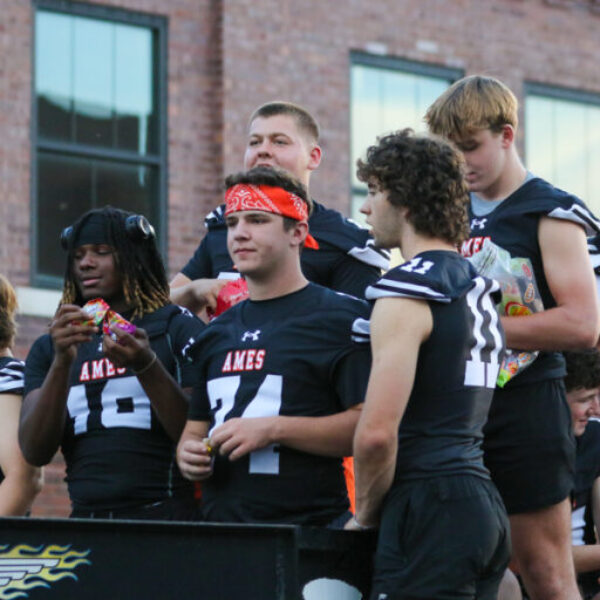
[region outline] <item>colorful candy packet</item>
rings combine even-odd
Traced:
[[[118,313],[110,309],[109,309],[105,316],[102,326],[104,334],[110,336],[114,340],[116,340],[116,335],[111,329],[111,325],[114,325],[118,328],[128,333],[133,334],[136,330],[136,326],[129,322]]]
[[[89,316],[88,320],[74,322],[77,325],[91,325],[100,327],[106,315],[110,308],[108,304],[101,298],[96,298],[87,302],[82,308]]]

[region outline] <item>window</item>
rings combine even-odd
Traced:
[[[525,152],[527,168],[535,174],[546,179],[554,185],[580,197],[595,214],[600,214],[600,125],[600,95],[596,95],[527,83],[525,90]]]
[[[34,154],[32,191],[34,211],[33,224],[32,279],[36,285],[57,286],[64,271],[64,256],[58,243],[60,231],[88,210],[108,204],[145,215],[154,224],[164,249],[166,156],[164,91],[165,83],[165,23],[162,18],[135,14],[103,7],[49,0],[40,0],[36,3],[35,24],[35,61],[33,123]]]
[[[376,137],[409,126],[417,132],[427,130],[423,119],[427,108],[451,83],[462,76],[462,71],[383,57],[358,53],[353,53],[351,59],[351,174],[352,200],[352,217],[359,222],[364,222],[359,210],[366,193],[366,186],[356,178],[356,160],[363,156],[368,146],[373,145],[376,141]]]

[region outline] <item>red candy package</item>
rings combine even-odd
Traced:
[[[231,280],[222,287],[217,297],[217,301],[215,310],[207,309],[208,316],[212,320],[236,304],[248,298],[249,294],[246,280],[240,277],[239,279]]]
[[[75,325],[91,325],[100,326],[110,308],[108,304],[102,298],[97,298],[87,302],[82,308],[90,316],[88,320],[74,322]]]
[[[136,330],[136,326],[129,322],[118,313],[112,310],[108,310],[103,321],[103,333],[116,339],[116,335],[110,329],[111,325],[116,325],[116,327],[128,333],[133,334]]]

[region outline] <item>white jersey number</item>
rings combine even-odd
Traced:
[[[253,398],[247,406],[241,416],[243,418],[269,417],[279,415],[282,401],[282,375],[267,375]],[[207,390],[211,406],[214,412],[214,424],[210,431],[222,424],[228,414],[234,406],[236,394],[239,388],[241,379],[239,375],[219,378],[207,381]],[[252,452],[249,459],[249,473],[254,474],[270,474],[275,475],[279,473],[279,444],[273,444]]]
[[[68,413],[74,422],[74,431],[75,435],[86,433],[90,427],[94,428],[90,421],[90,415],[98,415],[97,428],[125,427],[150,430],[151,426],[151,403],[136,377],[122,377],[105,381],[80,384],[71,387],[68,395],[67,406]]]
[[[490,295],[486,281],[480,277],[475,278],[476,285],[466,295],[467,304],[474,318],[473,331],[475,342],[471,349],[470,359],[466,363],[464,386],[495,388],[499,369],[499,355],[503,345],[499,325],[499,317]],[[489,360],[483,362],[483,349],[491,350]]]

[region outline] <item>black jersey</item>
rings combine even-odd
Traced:
[[[488,470],[483,466],[482,427],[486,421],[504,348],[504,337],[494,303],[499,299],[499,283],[478,275],[474,267],[457,253],[435,250],[420,253],[410,261],[393,269],[367,290],[367,299],[392,297],[420,299],[428,302],[433,320],[432,333],[420,348],[413,388],[399,430],[395,482],[440,475],[471,474],[489,478]]]
[[[0,402],[2,402],[2,394],[15,394],[21,396],[23,395],[24,379],[24,362],[12,357],[0,357]],[[0,469],[0,482],[4,481],[4,475]],[[15,422],[15,427],[18,425]]]
[[[7,394],[9,393],[21,395],[23,394],[24,381],[24,362],[18,359],[11,357],[0,357],[0,394]]]
[[[376,280],[389,265],[389,252],[375,247],[374,242],[368,231],[340,214],[315,202],[313,211],[309,219],[310,232],[319,244],[319,250],[304,248],[301,254],[301,263],[303,272],[307,279],[317,284],[362,298],[365,288]],[[238,277],[228,252],[226,242],[227,232],[224,216],[225,205],[221,205],[205,218],[206,234],[193,256],[181,271],[188,279],[227,277]]]
[[[600,234],[599,234],[588,239],[588,250],[594,271],[596,276],[600,276]]]
[[[137,377],[128,368],[116,368],[102,353],[102,337],[100,333],[91,341],[80,346],[70,372],[70,384],[67,405],[67,417],[61,448],[65,457],[69,494],[74,507],[86,510],[116,509],[159,501],[169,497],[191,494],[191,484],[182,478],[175,463],[175,445],[160,423]],[[169,305],[132,322],[147,332],[151,346],[166,369],[183,387],[192,387],[197,370],[183,358],[184,351],[207,326],[185,309],[174,305]],[[25,394],[41,386],[51,365],[54,353],[50,335],[44,335],[36,340],[26,361]]]
[[[468,257],[480,250],[485,239],[490,239],[497,245],[508,251],[513,258],[528,259],[545,309],[555,307],[556,303],[550,291],[545,275],[538,240],[538,227],[541,217],[547,217],[565,220],[581,225],[589,236],[600,231],[600,223],[578,198],[556,188],[540,178],[534,178],[527,181],[487,215],[481,216],[474,214],[470,205],[471,232],[469,241],[464,242],[461,250],[463,255]],[[541,352],[534,363],[507,383],[506,387],[522,385],[546,379],[563,377],[566,373],[564,359],[559,352]]]
[[[575,487],[572,496],[572,536],[574,545],[589,544],[596,543],[594,532],[593,518],[590,501],[593,484],[600,475],[600,420],[590,419],[583,434],[576,439],[577,444],[576,459]]]
[[[370,351],[368,331],[369,306],[366,302],[310,283],[300,291],[276,299],[261,301],[246,300],[228,310],[213,321],[196,344],[201,384],[194,390],[189,419],[211,421],[212,428],[233,417],[294,416],[317,417],[335,414],[364,401],[370,366]],[[271,445],[233,462],[216,456],[213,475],[202,484],[205,517],[212,521],[291,523],[321,525],[328,523],[349,508],[341,458],[318,456],[279,445]]]

